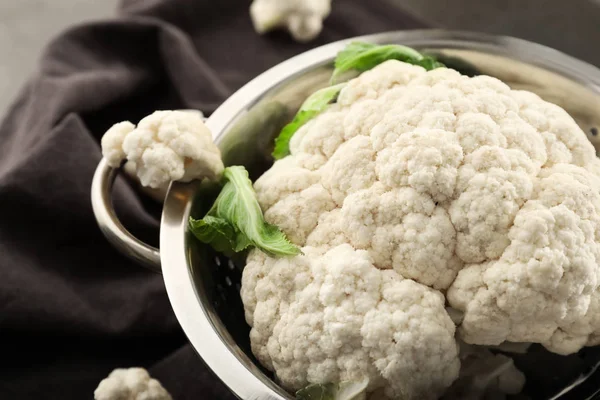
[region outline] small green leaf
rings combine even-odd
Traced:
[[[240,252],[251,246],[257,247],[266,253],[273,256],[290,256],[300,254],[300,249],[289,241],[283,232],[276,226],[266,223],[246,169],[241,166],[233,166],[225,169],[223,175],[225,184],[211,208],[201,221],[190,218],[189,225],[191,231],[198,240],[210,245],[216,250],[223,253],[234,252]]]
[[[370,380],[366,378],[359,381],[344,381],[339,383],[313,384],[309,385],[302,389],[296,392],[296,400],[366,400],[366,390]]]
[[[283,128],[279,135],[275,140],[275,146],[272,154],[275,159],[280,159],[290,154],[289,149],[289,142],[298,129],[310,120],[315,117],[326,109],[328,105],[336,101],[341,90],[346,84],[341,84],[324,88],[317,91],[307,98],[300,108],[292,121]]]
[[[344,381],[339,383],[336,395],[335,400],[362,400],[366,398],[366,390],[369,383],[369,378],[364,379],[359,381]]]
[[[425,56],[413,49],[402,45],[378,45],[361,42],[352,42],[343,50],[339,52],[335,60],[335,68],[331,80],[332,85],[344,73],[351,70],[362,72],[368,70],[385,61],[394,59],[421,66],[428,70],[445,66],[431,57]],[[272,154],[275,159],[280,159],[290,154],[289,147],[290,141],[299,128],[325,110],[329,104],[335,102],[345,83],[341,83],[324,88],[312,94],[302,105],[292,121],[283,128],[275,141],[274,150]]]
[[[393,59],[421,66],[428,70],[445,66],[434,59],[423,55],[412,48],[400,45],[377,45],[369,43],[359,42],[352,42],[343,50],[338,53],[334,63],[335,68],[331,79],[331,83],[335,83],[339,76],[347,71],[354,70],[361,72],[367,71],[384,62]]]
[[[424,56],[424,58],[415,63],[421,66],[425,69],[428,70],[432,70],[438,68],[443,68],[446,66],[432,57]]]
[[[335,400],[336,385],[330,383],[328,384],[312,384],[296,392],[296,400]]]
[[[228,222],[223,219],[207,215],[201,220],[195,220],[190,217],[190,227],[192,232],[197,239],[205,243],[209,243],[216,251],[223,252],[228,252],[236,246],[236,234],[234,228]]]

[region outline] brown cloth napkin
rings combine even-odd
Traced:
[[[254,33],[248,13],[249,0],[132,0],[124,2],[117,18],[75,26],[54,40],[44,52],[38,71],[12,105],[0,128],[0,400],[54,399],[91,399],[96,385],[115,367],[145,366],[171,392],[175,400],[235,398],[204,365],[187,342],[170,308],[161,276],[150,273],[116,252],[102,236],[93,216],[90,201],[90,186],[94,170],[101,157],[99,139],[109,126],[124,119],[134,122],[157,109],[196,108],[209,115],[220,103],[257,74],[294,55],[321,44],[358,35],[393,30],[419,28],[422,24],[384,0],[335,0],[333,10],[318,41],[299,45],[283,32],[261,37]],[[121,179],[115,187],[115,204],[123,223],[137,236],[156,246],[159,226],[156,208]]]

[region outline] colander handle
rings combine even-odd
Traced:
[[[120,222],[115,212],[112,202],[112,188],[117,175],[118,169],[110,167],[104,158],[100,162],[95,172],[92,183],[91,192],[91,199],[93,211],[98,224],[101,230],[110,243],[123,254],[147,268],[157,273],[161,273],[160,254],[158,249],[143,242],[133,236]]]

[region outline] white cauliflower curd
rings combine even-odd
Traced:
[[[342,244],[324,252],[312,247],[303,247],[304,255],[293,258],[270,258],[260,251],[252,252],[243,273],[242,291],[248,323],[253,326],[251,337],[253,351],[262,364],[277,372],[277,378],[287,387],[298,389],[310,382],[355,381],[368,378],[371,390],[385,387],[390,395],[405,398],[424,398],[441,393],[457,378],[459,363],[454,335],[455,327],[445,310],[443,294],[403,277],[394,270],[383,270],[376,267],[368,251],[354,249],[350,244]]]
[[[252,351],[286,388],[299,389],[309,384],[369,378],[368,392],[405,400],[438,398],[459,376],[459,358],[454,325],[446,310],[446,303],[464,314],[456,336],[468,344],[498,345],[506,341],[539,343],[555,353],[567,354],[600,342],[600,163],[585,134],[565,111],[529,92],[513,90],[499,80],[488,76],[466,77],[447,67],[430,70],[391,59],[356,77],[341,90],[337,102],[302,126],[290,141],[290,155],[278,161],[253,184],[266,221],[279,227],[304,253],[295,257],[275,258],[253,249],[243,273],[242,298],[251,332]]]
[[[278,28],[285,27],[296,41],[301,42],[307,42],[316,38],[322,30],[323,24],[323,20],[331,13],[331,4],[332,0],[254,0],[250,8],[250,15],[254,28],[257,33],[262,34]]]
[[[202,178],[215,179],[219,178],[224,168],[220,151],[213,142],[211,133],[203,122],[201,114],[180,110],[174,111],[167,110],[155,112],[141,120],[137,126],[127,121],[114,124],[104,135],[101,142],[103,156],[111,167],[118,167],[126,159],[131,176],[134,171],[142,186],[157,189],[164,189],[172,181],[188,182],[192,180]]]
[[[151,378],[147,371],[142,368],[118,368],[111,372],[108,377],[102,380],[94,393],[94,400],[172,400],[171,396],[161,384],[155,379]]]

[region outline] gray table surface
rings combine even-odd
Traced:
[[[388,0],[435,27],[478,31],[516,36],[550,46],[594,64],[600,66],[600,53],[595,49],[600,37],[600,0],[392,0]],[[43,47],[57,34],[71,25],[85,21],[104,18],[113,14],[118,0],[0,0],[0,87],[0,115],[4,114],[8,106],[28,76],[35,72],[36,62]]]

